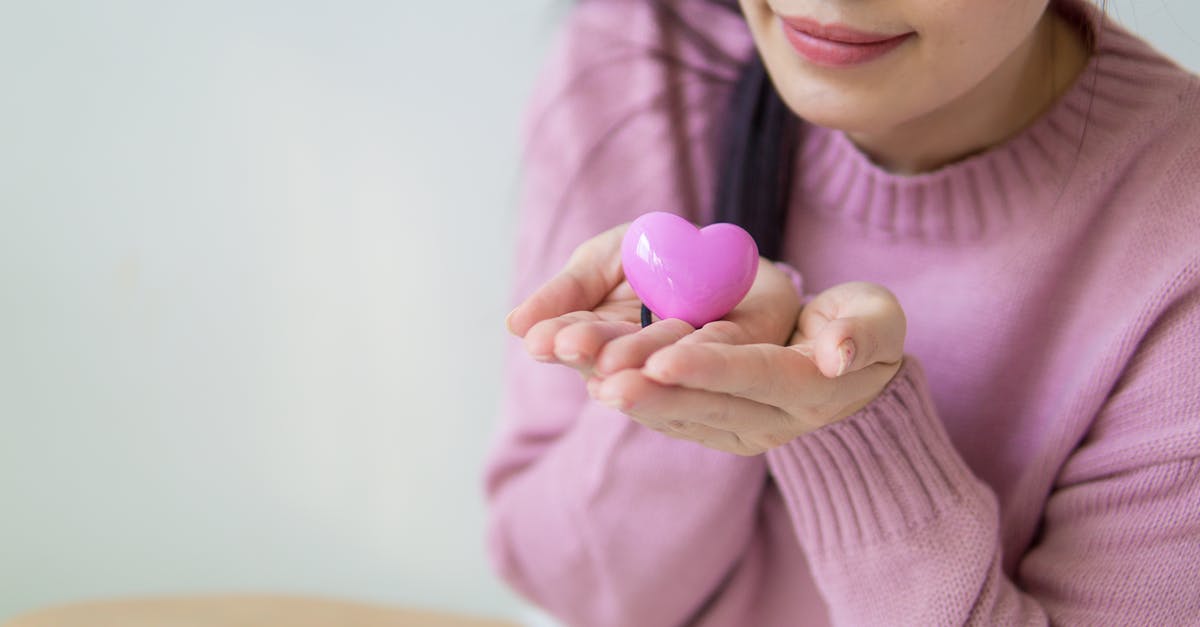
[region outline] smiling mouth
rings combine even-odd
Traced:
[[[857,30],[841,24],[824,24],[805,18],[780,16],[779,20],[783,33],[793,48],[803,57],[816,64],[829,67],[844,67],[858,65],[882,57],[915,36],[915,32],[896,34],[876,33]]]

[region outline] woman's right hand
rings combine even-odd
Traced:
[[[577,248],[562,271],[539,288],[508,315],[506,323],[510,332],[523,338],[526,351],[538,361],[563,364],[577,369],[587,378],[602,378],[625,369],[640,368],[653,352],[677,342],[721,342],[731,344],[770,343],[785,346],[796,328],[801,302],[790,278],[773,263],[761,258],[755,282],[741,303],[723,319],[708,324],[699,330],[678,319],[661,320],[643,329],[640,324],[641,302],[625,279],[621,264],[621,245],[628,223],[597,235]]]

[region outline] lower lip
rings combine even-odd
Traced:
[[[889,39],[870,43],[846,43],[820,38],[798,31],[780,20],[784,35],[795,50],[804,57],[815,64],[832,67],[849,67],[869,62],[885,55],[907,41],[915,33],[909,33]]]

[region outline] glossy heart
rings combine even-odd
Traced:
[[[642,215],[631,224],[622,241],[622,263],[626,278],[643,303],[661,319],[679,318],[698,328],[725,315],[739,303],[753,284],[758,266],[758,251],[752,236],[734,224],[718,223],[699,229],[681,217],[666,212],[653,212]]]

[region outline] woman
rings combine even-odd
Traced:
[[[596,0],[575,6],[530,107],[513,334],[504,422],[485,472],[492,562],[516,590],[571,625],[719,625],[1200,624],[1200,268],[1200,82],[1081,0],[836,2],[741,0],[741,4]],[[733,220],[752,230],[765,257],[750,295],[727,319],[697,330],[671,319],[642,328],[616,253],[622,224],[651,209],[676,211],[698,222]]]

